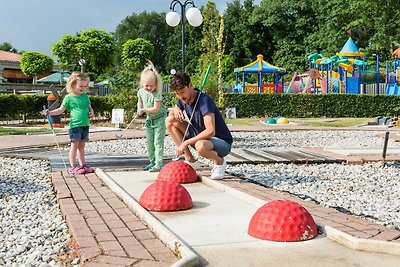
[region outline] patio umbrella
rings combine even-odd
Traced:
[[[64,83],[66,79],[70,76],[71,73],[69,72],[56,72],[52,74],[37,80],[38,83],[43,83],[56,84],[60,84]]]

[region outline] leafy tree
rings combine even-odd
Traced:
[[[21,59],[21,69],[24,74],[28,76],[34,76],[33,83],[36,83],[37,77],[37,76],[48,72],[52,70],[53,66],[53,61],[50,57],[45,54],[37,52],[27,51],[22,54],[20,61]]]
[[[220,16],[215,4],[212,2],[208,2],[202,11],[203,17],[203,21],[201,47],[201,53],[197,67],[197,73],[193,77],[193,82],[197,85],[201,85],[202,81],[208,65],[211,65],[212,70],[208,78],[206,86],[204,90],[213,98],[214,98],[218,104],[218,87],[217,89],[218,81],[218,40],[220,28]]]
[[[232,59],[233,66],[231,66],[232,73],[234,68],[243,66],[255,60],[257,54],[261,52],[258,46],[258,42],[264,42],[264,48],[267,40],[263,39],[257,40],[258,36],[255,33],[263,31],[262,27],[258,29],[255,27],[251,26],[250,21],[254,8],[253,0],[245,0],[243,6],[240,2],[240,0],[235,0],[227,4],[227,8],[225,14],[226,44],[226,51]],[[265,51],[263,53],[265,56]]]
[[[272,0],[268,1],[262,1],[259,8],[255,10],[253,21],[261,23],[269,31],[271,40],[265,43],[272,48],[273,53],[271,59],[274,64],[281,67],[285,67],[288,71],[303,70],[307,67],[305,56],[307,48],[304,41],[305,38],[309,33],[318,30],[318,24],[314,20],[314,10],[312,9],[311,0],[292,1],[290,0]]]
[[[7,42],[4,42],[0,44],[0,50],[5,51],[16,53],[18,53],[18,51],[15,47],[14,49],[11,44]]]
[[[169,72],[166,67],[167,43],[168,37],[173,33],[173,29],[166,24],[165,17],[165,13],[147,12],[143,12],[139,14],[132,14],[121,21],[116,28],[115,35],[118,45],[122,50],[122,46],[128,39],[134,40],[137,38],[142,38],[151,42],[154,46],[154,51],[157,51],[156,55],[151,59],[159,72]]]
[[[186,21],[185,24],[185,71],[191,75],[195,73],[201,52],[201,48],[202,30],[203,24],[197,27],[190,26]],[[182,62],[182,34],[181,25],[179,25],[174,27],[172,32],[167,41],[167,50],[166,69],[169,70],[174,69],[181,70]]]
[[[100,74],[106,71],[106,69],[112,66],[116,49],[116,46],[113,35],[108,33],[103,30],[91,29],[85,31],[81,31],[74,35],[64,35],[61,40],[55,42],[52,47],[53,54],[57,56],[61,62],[73,66],[75,70],[79,69],[78,63],[80,59],[85,59],[85,71],[96,77]]]
[[[139,75],[144,66],[146,61],[152,57],[154,50],[154,45],[149,41],[142,38],[137,38],[134,40],[128,40],[122,45],[122,49],[121,56],[123,66],[117,66],[114,70],[115,72],[110,76],[114,77],[111,80],[112,86],[114,91],[118,93],[120,96],[124,95],[130,98],[135,95],[139,86]]]
[[[127,40],[122,46],[122,61],[124,66],[133,70],[140,71],[145,62],[152,57],[154,50],[154,45],[149,41],[142,38],[138,38],[134,40]]]

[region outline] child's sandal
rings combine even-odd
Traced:
[[[152,163],[149,164],[143,167],[144,170],[149,170],[155,165]]]
[[[160,166],[154,166],[150,168],[149,171],[150,172],[158,172],[162,169],[161,168]]]

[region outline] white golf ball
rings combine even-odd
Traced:
[[[176,74],[176,70],[175,69],[171,69],[171,72],[170,70],[171,75],[172,75]]]

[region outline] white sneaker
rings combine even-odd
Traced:
[[[220,180],[224,178],[225,172],[227,165],[227,164],[224,158],[223,161],[222,165],[214,165],[214,166],[211,172],[211,179],[218,180]]]

